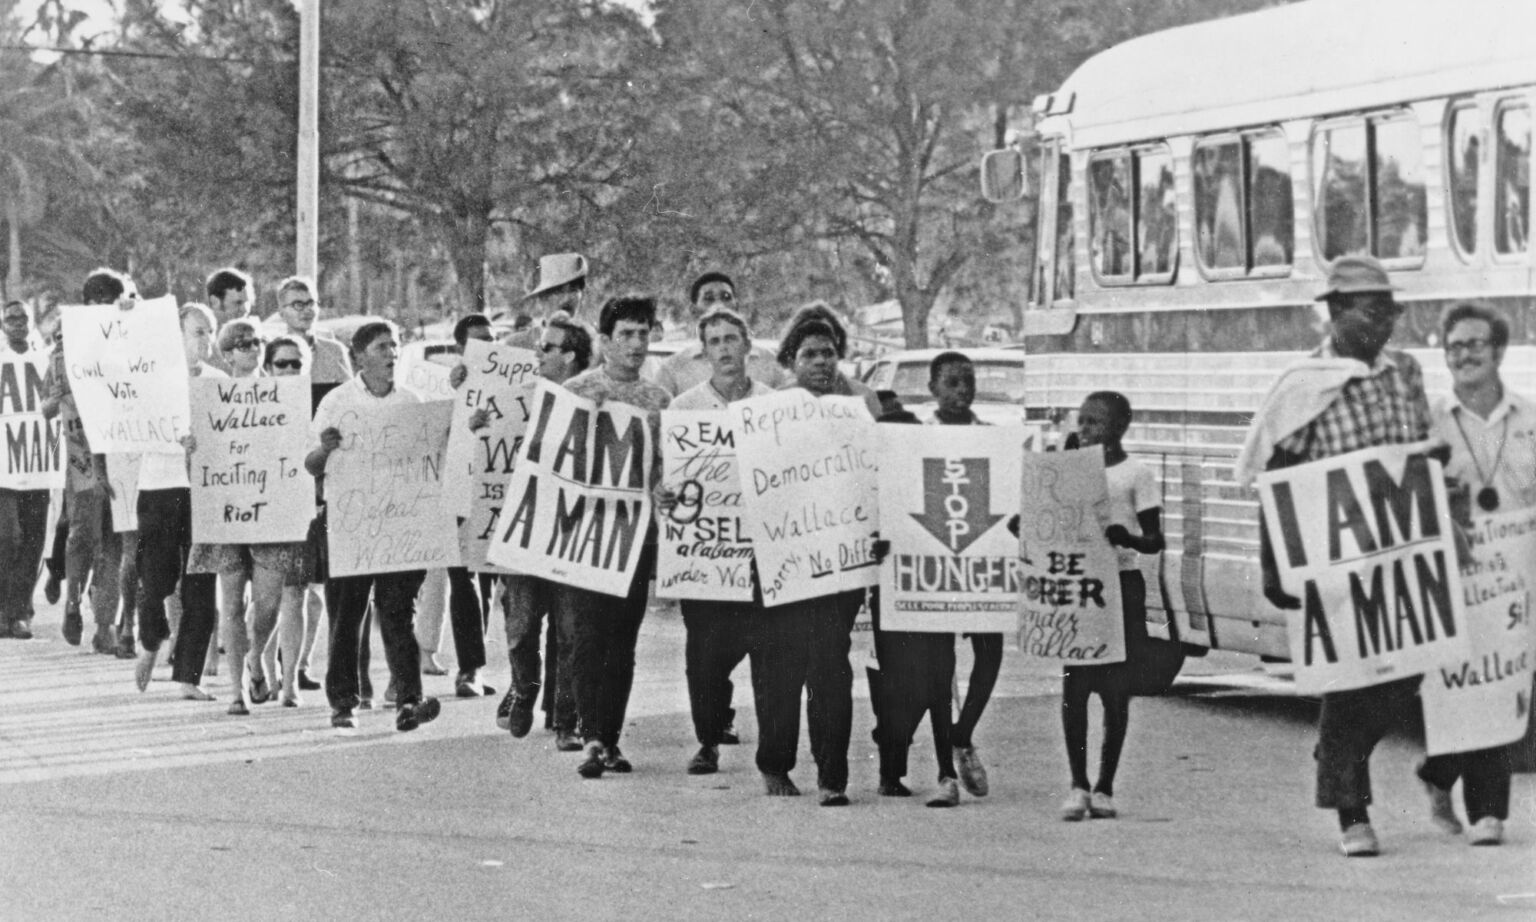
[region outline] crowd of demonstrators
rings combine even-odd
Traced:
[[[208,305],[187,303],[178,312],[189,376],[308,376],[314,397],[305,467],[315,478],[316,517],[306,541],[243,545],[193,544],[189,465],[200,447],[187,435],[183,454],[145,454],[138,459],[137,532],[118,532],[111,518],[109,459],[92,451],[71,392],[62,343],[56,338],[44,384],[43,412],[60,420],[68,464],[44,599],[63,602],[62,637],[72,646],[83,643],[85,603],[93,609],[95,652],[136,659],[134,681],[144,691],[167,642],[180,698],[212,701],[202,684],[220,623],[236,716],[268,700],[299,708],[301,691],[324,689],[333,727],[351,729],[372,702],[369,624],[379,621],[397,730],[409,731],[439,715],[440,702],[424,692],[426,635],[441,631],[423,616],[425,570],[329,575],[324,494],[327,464],[357,425],[423,399],[395,380],[400,341],[388,322],[363,323],[346,346],[316,330],[317,289],[300,276],[276,284],[277,311],[264,323],[254,313],[256,286],[245,272],[227,267],[207,279]],[[962,700],[955,702],[956,635],[885,630],[878,593],[858,588],[767,607],[754,565],[751,601],[681,600],[688,696],[697,750],[679,767],[692,776],[720,771],[722,745],[735,742],[732,671],[750,663],[758,739],[754,761],[768,796],[799,795],[794,779],[803,700],[820,805],[849,804],[849,750],[853,713],[852,630],[866,605],[873,618],[875,662],[869,677],[881,796],[907,797],[908,750],[925,715],[932,728],[938,784],[928,806],[954,807],[962,790],[985,797],[990,783],[974,738],[1002,667],[1004,640],[1000,633],[969,633],[974,661]],[[1281,378],[1259,411],[1239,465],[1240,478],[1377,446],[1437,441],[1457,515],[1536,507],[1536,406],[1505,388],[1500,375],[1510,324],[1499,312],[1479,304],[1457,304],[1443,317],[1443,341],[1455,392],[1431,410],[1415,360],[1386,346],[1401,311],[1385,271],[1370,257],[1343,257],[1332,265],[1325,300],[1332,329],[1318,350]],[[584,256],[546,255],[525,299],[534,317],[500,341],[538,354],[538,376],[602,407],[620,403],[644,412],[659,463],[661,415],[667,409],[717,411],[785,389],[857,398],[879,422],[977,426],[975,365],[961,352],[942,352],[929,363],[932,408],[919,417],[839,370],[849,339],[837,315],[820,303],[794,313],[774,354],[755,345],[732,278],[705,272],[687,288],[695,341],[647,373],[658,305],[649,297],[612,297],[590,321],[581,317],[589,270]],[[480,681],[491,600],[500,587],[512,681],[495,710],[495,725],[517,739],[530,734],[539,705],[559,751],[584,753],[576,768],[584,779],[633,770],[620,746],[657,551],[657,526],[678,514],[683,500],[656,463],[650,489],[658,522],[647,523],[639,565],[622,597],[531,574],[496,575],[449,567],[430,591],[446,597],[456,654],[455,695],[493,694]],[[1146,644],[1145,587],[1136,558],[1162,552],[1161,500],[1150,470],[1125,451],[1133,407],[1118,391],[1097,391],[1083,400],[1070,446],[1102,451],[1106,470],[1105,539],[1117,550],[1126,662],[1064,668],[1061,709],[1070,792],[1059,813],[1064,821],[1115,817],[1114,782],[1125,742],[1138,658]],[[1316,803],[1337,813],[1345,855],[1373,855],[1380,849],[1370,819],[1369,755],[1388,729],[1416,719],[1419,676],[1323,695],[1316,755]],[[1511,799],[1509,747],[1429,757],[1416,767],[1440,829],[1462,831],[1450,791],[1459,780],[1474,844],[1501,842]],[[17,564],[0,576],[0,636],[31,638],[34,579],[47,542],[48,491],[0,489],[0,555]],[[86,278],[82,301],[133,310],[138,296],[128,277],[102,268]],[[25,304],[11,302],[0,316],[4,351],[24,356],[37,349]],[[1264,595],[1284,610],[1300,606],[1282,587],[1267,535],[1261,528]],[[1095,780],[1088,772],[1089,700],[1097,693],[1103,708],[1103,740]],[[491,320],[473,313],[454,326],[455,345],[497,338]],[[328,622],[325,684],[307,675],[322,610]],[[455,388],[467,377],[462,364],[449,378]]]

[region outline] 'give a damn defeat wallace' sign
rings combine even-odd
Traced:
[[[1302,610],[1289,613],[1288,633],[1298,692],[1309,694],[1363,687],[1425,672],[1464,653],[1467,644],[1462,591],[1441,465],[1424,453],[1424,443],[1368,449],[1264,474],[1258,482],[1266,523],[1285,591],[1303,601]]]

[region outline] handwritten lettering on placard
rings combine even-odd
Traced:
[[[1020,542],[1023,558],[1023,592],[1020,604],[1021,649],[1031,655],[1082,665],[1122,662],[1127,658],[1116,552],[1104,537],[1099,512],[1108,497],[1102,449],[1092,449],[1024,455],[1020,504]]]
[[[1466,652],[1465,614],[1441,466],[1418,445],[1373,448],[1264,474],[1258,482],[1265,519],[1284,589],[1304,602],[1302,611],[1288,613],[1288,634],[1298,690],[1308,694],[1362,687],[1420,673]]]
[[[725,411],[665,410],[662,414],[662,483],[675,491],[678,503],[660,522],[656,595],[667,598],[748,601],[752,600],[752,544],[741,523],[742,489],[734,436]]]
[[[342,446],[328,458],[325,483],[331,575],[335,577],[456,566],[459,561],[455,518],[443,501],[443,458],[448,432],[450,408],[444,401],[415,404],[399,404],[364,413],[354,410],[341,413],[335,424],[342,434]]]
[[[470,339],[462,356],[468,373],[456,396],[447,454],[447,488],[453,510],[464,519],[459,530],[463,565],[475,571],[504,571],[488,562],[486,555],[504,504],[507,486],[516,456],[531,416],[532,391],[537,383],[538,358],[532,351]],[[474,432],[468,428],[469,417],[478,410],[484,410],[488,424]]]
[[[734,403],[728,410],[743,484],[742,522],[754,548],[766,607],[874,585],[879,577],[871,546],[878,519],[875,424],[861,398],[836,396],[818,397],[800,388]]]
[[[487,555],[490,563],[614,596],[626,596],[639,563],[651,515],[650,485],[655,453],[645,411],[613,400],[601,406],[542,379],[534,392],[532,429],[516,456],[497,533]]]
[[[97,453],[136,452],[182,454],[181,438],[188,433],[190,412],[188,370],[175,300],[169,297],[143,301],[127,312],[113,305],[78,306],[62,308],[66,373],[90,447]]]
[[[1420,692],[1424,711],[1426,748],[1430,755],[1490,748],[1514,742],[1523,736],[1530,720],[1532,680],[1536,646],[1536,625],[1533,621],[1533,606],[1536,602],[1536,507],[1475,518],[1467,535],[1471,555],[1460,567],[1468,637],[1468,655],[1445,661],[1426,673]]]
[[[314,509],[314,480],[303,468],[309,429],[310,383],[308,377],[214,378],[200,377],[191,381],[192,433],[196,441],[190,474],[194,541],[209,543],[272,543],[304,540]]]
[[[1019,507],[1020,460],[1026,435],[1021,427],[879,425],[880,535],[891,544],[891,551],[881,569],[882,628],[895,631],[976,632],[1011,632],[1017,629],[1018,596],[1024,579],[1016,541],[1003,524],[1010,512]]]
[[[0,426],[4,433],[4,463],[0,470],[0,489],[28,490],[63,488],[66,459],[62,444],[60,420],[45,420],[42,414],[43,385],[48,359],[37,349],[22,355],[7,352],[0,360]]]

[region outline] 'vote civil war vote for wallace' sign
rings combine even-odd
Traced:
[[[1101,513],[1107,501],[1107,484],[1102,449],[1094,448],[1023,455],[1020,499],[1020,543],[1024,575],[1020,605],[1020,644],[1022,652],[1043,658],[1058,659],[1072,666],[1122,662],[1127,658],[1117,552],[1105,537]]]
[[[1470,559],[1461,566],[1462,593],[1466,609],[1469,654],[1442,662],[1426,673],[1420,691],[1424,711],[1426,746],[1429,755],[1484,749],[1509,744],[1524,735],[1530,719],[1535,631],[1532,606],[1536,601],[1536,507],[1495,514],[1475,517],[1468,535]]]
[[[230,378],[197,377],[191,381],[192,431],[196,446],[190,469],[193,540],[202,543],[247,544],[304,541],[315,507],[313,479],[304,467],[310,424],[310,380],[306,377]]]
[[[332,578],[456,566],[459,561],[455,518],[444,502],[442,472],[451,409],[445,400],[426,403],[390,405],[367,413],[344,411],[334,423],[342,434],[342,446],[328,457],[325,474],[329,563]]]
[[[175,299],[169,296],[140,302],[126,312],[113,305],[68,306],[60,309],[64,339],[64,366],[87,439],[95,453],[133,452],[183,454],[180,439],[190,431],[188,369]]]
[[[601,406],[542,379],[534,392],[531,426],[516,458],[494,540],[488,551],[489,562],[520,572],[611,595],[626,596],[638,565],[651,517],[650,485],[655,451],[645,411],[617,401],[607,401]]]
[[[1364,687],[1421,673],[1466,654],[1465,611],[1441,464],[1425,453],[1426,443],[1371,448],[1267,473],[1258,478],[1261,504],[1284,591],[1302,600],[1302,610],[1287,612],[1289,644],[1298,693],[1315,694]]]
[[[1023,572],[1018,556],[1018,543],[1005,526],[1008,516],[1019,507],[1020,463],[1025,437],[1022,427],[877,425],[879,455],[880,535],[892,545],[881,571],[881,627],[889,631],[1008,632],[1016,631]]]
[[[446,459],[446,482],[451,507],[463,520],[459,527],[462,564],[473,571],[506,571],[487,562],[486,554],[505,502],[505,493],[515,458],[531,415],[532,392],[537,382],[538,356],[533,351],[469,339],[462,356],[468,375],[456,394]],[[471,432],[468,427],[469,417],[477,410],[484,410],[488,418],[486,426]]]
[[[43,386],[48,360],[41,350],[33,349],[23,355],[7,352],[0,360],[0,423],[4,436],[4,461],[0,468],[0,489],[27,490],[63,488],[65,453],[63,449],[59,419],[47,420],[42,415]]]
[[[742,522],[753,544],[765,607],[769,607],[875,585],[878,575],[871,538],[878,526],[877,469],[874,420],[860,397],[817,396],[798,388],[733,403],[727,410],[735,440],[743,490]]]
[[[725,410],[665,410],[661,413],[663,484],[676,492],[679,502],[659,523],[656,593],[657,597],[748,602],[753,598],[751,577],[752,543],[743,530],[741,519],[741,483],[734,436]]]

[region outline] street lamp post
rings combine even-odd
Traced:
[[[320,0],[300,0],[300,66],[297,165],[297,239],[295,265],[297,273],[318,280],[319,186],[319,139],[318,135],[319,85]]]

